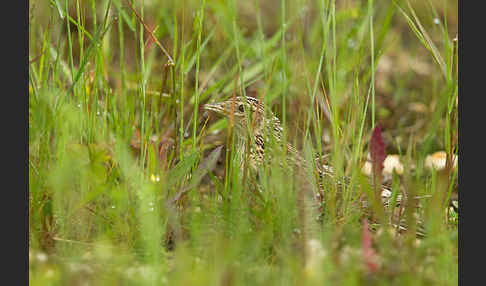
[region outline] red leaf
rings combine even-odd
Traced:
[[[383,168],[383,163],[386,157],[385,144],[382,138],[381,132],[381,128],[378,126],[376,126],[373,131],[372,136],[370,142],[370,153],[372,161],[373,167],[373,174],[374,178],[380,178]]]
[[[363,258],[370,272],[373,273],[377,271],[379,266],[377,262],[376,263],[377,257],[375,250],[372,247],[372,241],[371,234],[368,228],[368,223],[366,219],[363,219],[362,243],[362,248]]]

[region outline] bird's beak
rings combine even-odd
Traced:
[[[221,104],[215,103],[213,104],[206,104],[204,105],[204,109],[207,110],[216,112],[220,114],[224,114],[224,110]]]

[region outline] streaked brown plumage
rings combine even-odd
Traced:
[[[270,110],[266,111],[263,103],[261,103],[257,98],[237,96],[233,102],[232,98],[222,102],[210,104],[206,104],[203,108],[233,119],[236,141],[236,150],[241,163],[244,163],[244,156],[248,153],[250,161],[249,163],[253,171],[258,171],[263,162],[265,154],[265,143],[275,139],[273,146],[285,148],[287,153],[287,163],[291,166],[297,168],[303,168],[307,165],[306,161],[294,147],[288,143],[284,146],[282,139],[283,128],[278,118]],[[321,165],[317,164],[316,168],[320,178],[333,178],[333,167],[326,165]],[[384,189],[386,196],[388,196],[389,189]],[[252,139],[253,142],[247,142]]]
[[[275,140],[272,146],[281,148],[287,152],[287,162],[289,166],[301,171],[307,166],[307,162],[291,144],[286,144],[282,141],[283,129],[279,119],[269,110],[265,110],[264,104],[257,99],[252,97],[244,97],[240,96],[219,103],[207,104],[203,107],[207,110],[212,111],[229,118],[233,121],[236,140],[236,150],[240,164],[244,164],[246,154],[249,158],[249,164],[252,171],[257,172],[263,163],[265,155],[269,153],[265,148],[270,140]],[[316,169],[320,178],[319,183],[320,192],[316,195],[320,200],[324,199],[322,181],[331,180],[335,180],[338,185],[344,183],[348,183],[349,178],[343,178],[340,180],[336,180],[332,167],[327,165],[322,165],[316,164]],[[384,206],[388,206],[392,194],[390,190],[383,185],[381,188],[381,200]],[[403,196],[399,195],[396,202],[400,204]]]

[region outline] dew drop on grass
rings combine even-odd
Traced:
[[[438,18],[434,18],[433,22],[434,20],[434,24],[439,25],[440,24],[440,20]]]
[[[356,44],[356,43],[353,39],[349,39],[347,43],[349,48],[355,48]]]
[[[47,261],[47,255],[44,253],[41,252],[37,254],[36,257],[38,261],[42,263]]]

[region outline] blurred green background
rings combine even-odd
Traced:
[[[454,41],[458,32],[457,1],[442,0],[412,1],[306,1],[302,0],[236,1],[199,0],[191,1],[60,0],[42,1],[29,1],[29,272],[31,285],[436,285],[457,285],[457,212],[447,206],[450,199],[457,196],[457,168],[452,164],[457,153],[457,45]],[[271,177],[265,197],[255,199],[242,183],[232,159],[227,121],[203,111],[202,104],[229,99],[234,92],[261,98],[283,123],[287,140],[308,155],[330,154],[338,173],[352,177],[357,183],[367,158],[371,133],[376,125],[381,126],[387,154],[399,154],[404,171],[390,175],[394,193],[429,196],[419,217],[406,213],[407,222],[423,221],[428,236],[419,239],[411,232],[399,235],[394,229],[376,226],[372,234],[363,232],[360,209],[324,210],[324,220],[313,237],[303,240],[299,233],[295,189],[281,173]],[[363,254],[363,240],[371,234],[378,271],[371,268]],[[446,167],[436,171],[426,167],[427,155],[443,150]],[[310,254],[302,259],[299,243],[308,248]],[[170,201],[180,194],[183,198],[175,203]]]

